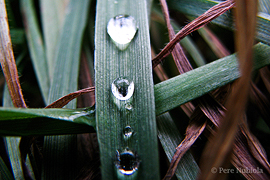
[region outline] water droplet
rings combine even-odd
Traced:
[[[131,111],[133,107],[131,103],[126,103],[125,106],[126,109],[130,111],[130,109]]]
[[[125,50],[134,37],[136,33],[138,28],[136,22],[136,21],[132,16],[126,15],[119,15],[112,18],[110,19],[107,25],[107,31],[109,35],[117,47],[121,50]]]
[[[124,174],[125,175],[131,175],[135,173],[138,169],[139,165],[140,162],[136,153],[134,153],[127,148],[122,152],[120,154],[118,150],[117,153],[117,161],[116,159],[115,164],[120,173]]]
[[[113,2],[116,4],[118,4],[118,1],[116,0]]]
[[[133,134],[133,130],[130,126],[126,126],[123,131],[124,137],[125,140],[129,139]]]
[[[130,99],[133,95],[134,91],[134,82],[125,77],[120,77],[116,79],[115,79],[112,84],[111,87],[112,93],[117,99],[122,101]]]

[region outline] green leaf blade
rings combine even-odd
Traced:
[[[45,52],[42,38],[38,23],[37,16],[35,12],[34,1],[30,0],[22,0],[21,3],[21,7],[25,20],[25,24],[26,30],[27,40],[32,61],[37,78],[43,98],[45,103],[47,103],[47,101],[49,93],[50,81],[48,69],[48,66]]]
[[[0,108],[0,114],[1,112],[0,121],[0,136],[28,136],[47,135],[66,134],[70,134],[85,133],[94,132],[95,124],[95,116],[93,111],[89,111],[65,109],[34,109],[6,108]]]
[[[183,74],[175,77],[168,80],[155,85],[155,94],[156,110],[156,114],[159,115],[178,106],[190,101],[214,90],[239,78],[240,77],[240,73],[238,69],[238,63],[235,54],[225,57],[203,66]],[[270,64],[270,46],[261,43],[254,46],[254,70],[257,70],[265,66]]]
[[[125,0],[115,2],[114,0],[100,0],[97,5],[95,44],[96,49],[95,53],[96,89],[96,117],[101,160],[101,170],[103,179],[115,179],[119,178],[138,179],[159,179],[159,174],[156,126],[155,121],[153,88],[150,47],[147,8],[144,0],[133,2]],[[113,43],[106,31],[107,24],[110,19],[119,14],[125,14],[133,16],[136,20],[139,28],[134,38],[126,50],[120,51]],[[117,78],[124,76],[134,81],[135,88],[134,92],[132,105],[133,107],[131,111],[121,110],[114,104],[111,92],[111,83]],[[127,147],[137,153],[140,161],[140,165],[134,175],[128,176],[122,174],[123,177],[118,177],[121,173],[117,169],[114,163],[116,156],[117,149],[120,153]],[[123,138],[123,129],[129,125],[134,131],[134,135],[127,142]]]

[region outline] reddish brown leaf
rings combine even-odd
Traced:
[[[262,93],[254,83],[251,83],[251,89],[250,98],[251,100],[256,106],[260,112],[262,116],[265,120],[268,120],[270,116],[270,110],[269,112],[270,107],[270,103],[268,98]],[[269,121],[265,121],[268,125],[270,128],[270,123]]]
[[[247,100],[249,89],[250,82],[251,78],[252,64],[252,47],[254,39],[256,20],[257,3],[256,0],[252,1],[236,0],[236,24],[237,28],[236,39],[236,47],[238,51],[238,55],[240,67],[240,71],[242,75],[233,85],[236,90],[232,92],[227,104],[228,110],[224,119],[221,125],[216,134],[213,138],[213,140],[208,143],[204,151],[202,158],[202,172],[198,179],[219,179],[224,178],[226,174],[222,173],[215,173],[211,172],[212,168],[228,167],[228,159],[230,159],[233,146],[238,127],[238,124],[244,115],[245,107]]]
[[[12,48],[12,44],[10,36],[10,32],[8,22],[8,18],[6,12],[6,8],[4,0],[3,3],[0,3],[0,33],[0,60],[2,68],[11,97],[14,106],[16,107],[25,108],[27,107],[24,100],[19,80],[17,69],[13,52]]]
[[[252,135],[251,135],[247,129],[245,124],[241,124],[243,125],[240,125],[240,131],[238,131],[238,132],[233,150],[232,163],[242,174],[244,176],[248,179],[270,179],[269,170],[269,163],[267,162],[266,155],[262,147],[256,138]]]
[[[176,151],[172,159],[168,170],[163,180],[170,180],[173,176],[176,170],[178,164],[180,160],[183,156],[190,148],[201,134],[204,130],[206,126],[207,122],[205,118],[197,117],[197,115],[201,116],[201,113],[194,113],[193,117],[190,118],[192,119],[191,121],[188,127],[187,127],[185,139],[180,143],[176,149]],[[200,121],[197,120],[200,119]]]
[[[196,30],[202,27],[225,12],[233,7],[234,7],[235,3],[234,0],[227,0],[216,5],[211,8],[203,14],[188,24],[177,33],[174,37],[165,47],[152,61],[152,64],[153,68],[158,64],[173,51],[173,49],[177,43],[187,35]]]
[[[172,55],[176,65],[180,74],[182,74],[193,69],[191,65],[187,59],[184,53],[182,48],[179,43],[176,43],[174,48],[172,51]],[[164,0],[160,0],[162,9],[165,19],[166,24],[168,29],[169,34],[169,38],[171,42],[172,40],[175,35],[175,33],[171,24],[170,21],[169,13],[166,1]]]
[[[83,94],[84,94],[88,93],[93,92],[95,91],[95,87],[90,87],[88,88],[87,88],[74,92],[62,97],[51,104],[45,107],[46,108],[61,108],[63,107],[67,104],[72,100]]]

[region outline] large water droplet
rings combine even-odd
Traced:
[[[129,139],[133,134],[133,128],[132,130],[131,126],[126,126],[123,131],[124,137],[125,140]]]
[[[136,153],[134,153],[127,148],[122,152],[120,154],[118,150],[117,153],[117,160],[115,162],[116,167],[119,171],[120,172],[125,175],[131,175],[135,173],[138,169],[139,165],[140,162]]]
[[[116,79],[115,79],[112,84],[111,87],[112,93],[116,99],[123,101],[128,100],[133,96],[134,90],[134,82],[125,77],[120,77]]]
[[[119,15],[112,18],[110,19],[107,25],[107,31],[109,35],[117,47],[121,50],[125,50],[134,37],[136,33],[138,28],[136,22],[136,21],[132,16],[126,15]]]

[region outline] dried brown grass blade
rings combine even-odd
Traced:
[[[200,127],[194,126],[194,123],[188,127],[187,131],[189,136],[186,136],[186,139],[182,141],[177,150],[172,160],[169,168],[164,178],[165,179],[170,179],[173,175],[182,156],[191,146],[196,140],[199,135],[203,132],[204,128]],[[223,112],[225,108],[217,102],[213,103],[210,101],[215,101],[211,95],[206,95],[195,101],[200,107],[196,109],[195,114],[201,114],[200,118],[203,117],[202,112],[216,125],[219,123],[215,121],[219,121],[223,116]],[[192,67],[185,55],[179,43],[178,42],[172,52],[172,56],[180,73],[184,73],[192,69]],[[170,41],[175,35],[175,34],[170,22],[169,14],[166,2],[165,0],[160,0],[162,9],[165,19],[166,24],[168,29]],[[192,113],[194,109],[193,105],[191,103],[187,103],[186,105],[181,108],[186,111]],[[208,120],[205,118],[199,119],[193,119],[194,122],[198,121],[198,122],[204,119],[204,126]],[[192,105],[193,108],[190,108],[189,105]]]
[[[217,133],[213,138],[213,140],[208,143],[204,151],[202,158],[202,172],[198,179],[224,179],[226,174],[222,173],[212,173],[211,168],[228,167],[228,159],[230,159],[233,146],[238,127],[238,125],[244,114],[246,104],[249,91],[249,87],[251,79],[252,63],[252,47],[254,39],[256,20],[257,4],[256,0],[252,1],[236,0],[236,24],[237,28],[236,37],[236,47],[238,51],[238,56],[240,68],[240,71],[242,75],[237,82],[233,84],[234,90],[231,94],[227,103],[228,111]]]
[[[176,170],[178,164],[180,160],[183,156],[190,148],[201,134],[204,130],[207,124],[207,122],[205,118],[203,118],[197,117],[197,115],[201,116],[201,113],[194,113],[193,117],[191,117],[192,120],[187,128],[186,133],[186,135],[183,141],[179,144],[173,157],[172,158],[169,168],[166,174],[163,179],[164,180],[170,180],[173,176]],[[200,119],[200,121],[197,120]]]
[[[76,98],[81,95],[88,93],[93,92],[95,91],[95,87],[90,87],[88,88],[87,88],[80,90],[77,91],[69,94],[60,98],[51,104],[45,107],[46,108],[61,108],[63,107],[67,104],[72,100]]]
[[[2,68],[10,94],[14,107],[22,108],[26,108],[27,107],[23,97],[22,91],[19,80],[18,73],[12,48],[12,44],[11,40],[9,27],[8,22],[8,18],[7,16],[5,2],[2,0],[0,0],[0,59]],[[25,163],[26,157],[27,152],[22,152],[21,155],[22,167],[23,173],[25,178],[30,179],[31,179],[31,176],[28,168]]]
[[[262,167],[267,171],[264,172],[269,174],[268,175],[270,174],[270,165],[268,161],[267,162],[267,157],[266,153],[264,149],[260,144],[256,137],[252,134],[250,132],[248,129],[246,124],[242,124],[240,127],[241,132],[244,136],[245,137],[248,144],[249,149],[254,158],[259,162]],[[257,167],[259,166],[254,166]]]
[[[153,68],[158,64],[166,57],[170,54],[177,43],[186,36],[192,32],[202,27],[225,12],[233,7],[234,7],[235,3],[234,0],[227,0],[216,5],[211,8],[203,14],[188,24],[177,33],[174,37],[164,48],[152,61],[152,64]]]
[[[260,112],[262,116],[265,120],[268,120],[270,116],[270,110],[269,112],[270,106],[270,102],[268,98],[262,93],[254,83],[252,83],[251,86],[251,91],[250,98],[251,100],[256,106]],[[270,123],[269,121],[265,121],[268,125],[270,128]]]
[[[23,97],[22,91],[19,80],[17,69],[13,52],[12,48],[12,44],[11,40],[7,14],[6,12],[6,8],[4,0],[0,0],[0,59],[2,68],[11,97],[14,106],[17,107],[25,108],[27,107]]]
[[[191,65],[187,59],[180,44],[178,43],[176,43],[174,48],[172,51],[172,55],[176,65],[180,74],[182,74],[193,69]],[[160,0],[161,5],[167,27],[168,29],[170,42],[174,38],[175,34],[174,30],[170,22],[169,12],[168,9],[167,5],[166,0]]]
[[[263,149],[263,148],[255,137],[250,133],[245,124],[241,124],[240,126],[240,130],[238,132],[237,137],[235,141],[235,145],[233,150],[232,163],[242,174],[244,176],[248,179],[270,179],[269,170],[269,164],[266,158],[266,155]]]

